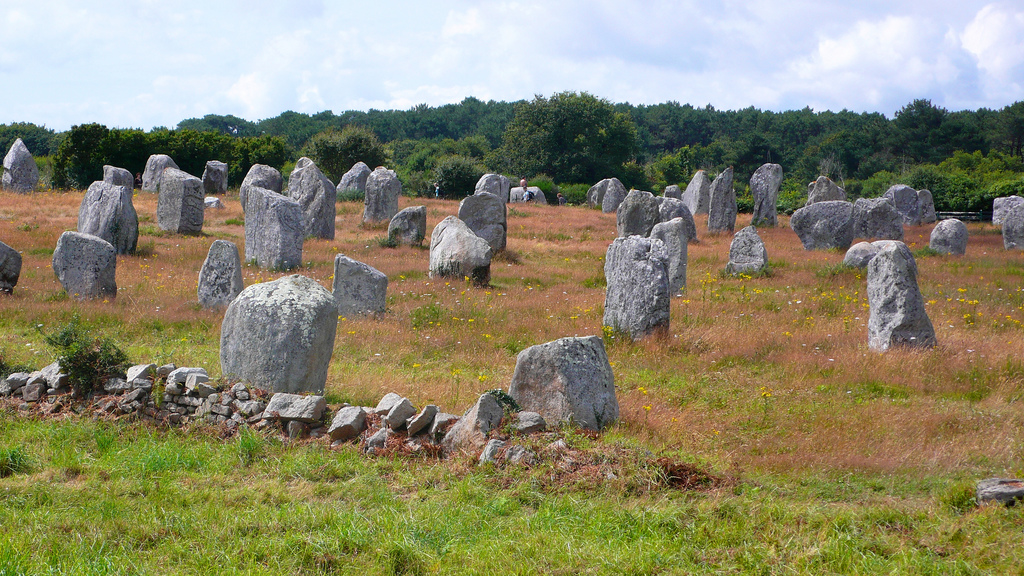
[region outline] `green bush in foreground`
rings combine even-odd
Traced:
[[[61,371],[68,375],[72,387],[81,395],[86,395],[99,387],[105,379],[123,372],[128,363],[128,356],[111,339],[104,337],[93,337],[88,329],[83,327],[77,314],[55,333],[44,336],[45,342],[56,351]]]

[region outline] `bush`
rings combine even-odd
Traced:
[[[356,163],[362,161],[372,169],[386,164],[388,160],[386,150],[371,130],[358,126],[350,125],[341,130],[329,129],[313,136],[306,145],[305,153],[330,180],[337,182]]]
[[[435,181],[439,184],[442,196],[459,199],[473,194],[477,181],[485,174],[484,170],[473,158],[457,155],[451,155],[440,160],[434,170]]]
[[[564,184],[560,186],[560,191],[566,199],[566,203],[570,205],[585,205],[587,200],[587,194],[590,188],[590,186],[586,184]]]
[[[71,386],[83,397],[99,387],[106,379],[123,373],[128,363],[128,356],[111,339],[103,337],[93,337],[88,330],[83,326],[77,314],[55,333],[44,336],[46,343],[54,349],[62,372],[68,375]]]
[[[531,186],[539,188],[544,194],[548,203],[553,204],[557,204],[556,196],[560,191],[560,187],[556,185],[553,179],[549,176],[545,174],[539,174],[528,181],[527,186]],[[518,187],[518,183],[512,185]]]

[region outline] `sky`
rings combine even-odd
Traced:
[[[408,108],[423,103],[434,106],[473,98],[512,101],[568,91],[587,92],[610,101],[649,104],[671,101],[721,109],[759,108],[870,111],[890,116],[917,97],[951,110],[999,108],[1024,99],[1024,2],[957,0],[753,0],[630,1],[626,0],[418,1],[232,0],[0,0],[0,123],[31,122],[59,130],[90,121],[121,128],[173,127],[182,119],[228,113],[254,121],[283,113]]]

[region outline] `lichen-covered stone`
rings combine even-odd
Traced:
[[[199,274],[197,293],[199,303],[205,308],[213,309],[225,307],[244,289],[239,251],[234,243],[223,240],[215,240],[211,245]]]
[[[652,193],[647,191],[631,190],[620,204],[617,210],[616,217],[617,232],[619,237],[624,237],[632,235],[648,236],[653,228],[660,220],[659,206]]]
[[[904,224],[911,225],[917,225],[921,224],[920,206],[919,204],[918,193],[914,188],[906,185],[898,184],[890,187],[883,196],[892,201],[901,217]]]
[[[115,185],[102,181],[98,181],[90,185],[80,205],[77,227],[79,232],[99,237],[113,245],[117,254],[129,254],[134,252],[137,245],[138,233],[138,217],[132,201],[133,193],[131,187]]]
[[[835,184],[832,180],[825,176],[819,176],[816,180],[808,185],[808,199],[805,206],[809,206],[815,203],[829,201],[846,201],[846,194],[844,189]]]
[[[196,235],[201,233],[204,221],[205,209],[203,186],[201,180],[176,168],[168,167],[160,176],[157,188],[158,197],[157,214],[158,225],[163,230],[181,234],[189,234]]]
[[[395,172],[383,167],[377,167],[368,177],[366,183],[364,210],[362,221],[368,223],[389,222],[398,211],[398,200],[401,194],[402,186]]]
[[[929,246],[934,251],[947,254],[956,255],[965,255],[968,239],[968,231],[966,225],[961,221],[957,219],[947,219],[938,222],[931,232]]]
[[[660,240],[633,236],[615,239],[607,250],[604,269],[607,283],[603,324],[614,330],[627,334],[635,340],[640,339],[654,333],[667,331],[669,325],[670,307],[670,296],[668,278],[668,256],[665,246]]]
[[[499,426],[504,415],[504,411],[494,395],[485,393],[480,396],[477,401],[446,433],[442,442],[443,451],[448,454],[459,453],[475,453],[481,450],[487,441],[487,436],[491,431]]]
[[[148,158],[142,177],[142,191],[151,192],[158,192],[160,181],[166,168],[179,168],[170,156],[163,154],[154,154]]]
[[[698,170],[691,179],[683,193],[681,198],[693,215],[702,214],[708,214],[710,205],[711,187],[711,181],[704,170]]]
[[[616,212],[619,203],[625,198],[627,191],[622,183],[616,178],[606,178],[597,183],[590,188],[587,193],[587,202],[589,207],[596,208],[601,208],[604,213]],[[608,210],[604,210],[604,200],[609,190],[612,190],[613,197],[614,201],[609,201]]]
[[[22,257],[20,253],[5,243],[0,242],[0,293],[10,294],[19,281],[22,264]]]
[[[338,192],[343,192],[356,191],[361,193],[365,193],[367,179],[371,173],[370,168],[362,161],[357,162],[343,175],[336,188]]]
[[[686,277],[688,261],[688,246],[690,230],[692,226],[692,221],[688,224],[684,218],[674,218],[674,219],[656,224],[652,230],[650,238],[659,240],[663,243],[667,258],[668,287],[670,295],[679,294],[686,286]]]
[[[877,254],[870,261],[867,268],[867,291],[869,307],[868,334],[869,348],[876,351],[885,351],[894,346],[905,346],[922,348],[935,346],[936,340],[934,329],[925,309],[924,301],[918,286],[916,262],[906,245],[897,241],[888,241],[881,246]]]
[[[783,169],[779,164],[767,163],[759,167],[752,176],[749,182],[750,190],[754,200],[754,209],[751,223],[756,226],[777,226],[777,202],[779,190],[783,179]]]
[[[878,253],[879,247],[870,242],[860,242],[850,247],[844,256],[843,264],[847,266],[858,268],[866,268],[871,259]]]
[[[338,315],[343,317],[365,314],[379,314],[384,312],[386,303],[388,280],[387,276],[372,266],[352,259],[339,253],[335,258],[334,265],[333,294],[336,303]]]
[[[682,219],[687,242],[694,243],[698,243],[695,221],[688,207],[680,200],[669,197],[655,197],[658,202],[659,218],[662,223],[671,221],[676,218]]]
[[[288,270],[301,265],[304,234],[301,208],[298,203],[278,193],[254,186],[249,188],[243,208],[245,212],[245,259],[262,267],[277,270]]]
[[[289,178],[287,195],[299,204],[303,214],[303,229],[306,237],[334,239],[337,196],[335,186],[319,169],[311,159],[302,156],[296,164]]]
[[[487,241],[479,237],[463,222],[456,217],[448,216],[434,228],[431,238],[429,261],[430,277],[460,279],[467,277],[477,284],[485,285],[489,282],[492,251]]]
[[[38,182],[39,177],[38,168],[33,157],[21,139],[17,138],[3,159],[3,172],[0,182],[2,189],[20,193],[30,192],[34,189]]]
[[[116,277],[116,251],[110,243],[98,237],[77,232],[67,231],[62,234],[57,243],[53,256],[52,269],[69,297],[79,300],[106,298],[114,298],[117,292]]]
[[[795,211],[790,220],[790,226],[799,237],[805,250],[822,250],[835,249],[846,250],[853,242],[853,204],[843,201],[823,201],[812,203]]]
[[[426,228],[426,206],[411,206],[400,211],[392,218],[388,228],[388,235],[389,241],[398,244],[414,245],[419,246],[425,238]]]
[[[215,160],[211,160],[206,162],[205,168],[201,178],[203,185],[205,195],[211,195],[222,194],[227,191],[228,183],[228,165],[224,162]]]
[[[103,169],[103,182],[116,186],[123,186],[132,191],[134,187],[134,178],[130,172],[126,169],[104,164]]]
[[[733,168],[730,166],[717,176],[711,186],[711,194],[708,212],[708,233],[734,232],[737,213],[737,208],[735,192],[733,188]]]
[[[1004,210],[1002,214],[1002,232],[1004,249],[1009,250],[1013,249],[1020,250],[1024,250],[1024,203],[1023,203]]]
[[[671,198],[676,199],[681,201],[682,197],[682,189],[677,185],[673,184],[665,187],[662,194],[662,197],[667,198]]]
[[[473,195],[468,196],[459,203],[458,218],[464,222],[476,235],[487,241],[493,253],[499,252],[505,249],[507,238],[507,211],[506,204],[497,196],[488,192],[479,191]]]
[[[726,267],[726,273],[733,275],[745,274],[750,275],[757,275],[768,268],[768,255],[764,244],[754,226],[747,226],[735,235],[730,246],[729,261]]]
[[[272,191],[281,195],[283,188],[283,177],[279,171],[271,166],[260,164],[254,164],[250,168],[239,189],[239,200],[244,210],[249,189],[256,187]]]
[[[502,201],[502,203],[508,203],[510,194],[511,184],[509,180],[506,176],[492,173],[482,175],[476,184],[474,194],[478,194],[485,192],[492,194]]]
[[[884,197],[870,199],[860,198],[853,203],[853,233],[855,238],[898,240],[903,240],[904,232],[902,219],[891,199]]]
[[[1012,196],[995,198],[993,201],[993,209],[992,224],[996,226],[1001,226],[1003,222],[1003,216],[1006,211],[1013,207],[1020,205],[1024,205],[1024,197],[1013,195]]]
[[[937,217],[935,209],[933,194],[927,189],[918,190],[918,202],[920,218],[920,223],[925,224],[932,223],[937,221]]]

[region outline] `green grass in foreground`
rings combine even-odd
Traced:
[[[160,431],[137,424],[112,424],[82,420],[39,422],[0,412],[0,451],[19,451],[22,464],[0,483],[0,575],[31,574],[535,574],[539,573],[640,574],[732,573],[749,574],[1019,574],[1024,558],[1018,543],[1024,520],[1020,508],[972,507],[969,486],[956,478],[920,478],[856,474],[744,478],[729,487],[707,493],[685,492],[618,479],[551,483],[552,469],[479,468],[425,459],[365,458],[352,446],[332,452],[322,443],[294,445],[248,432],[224,441],[211,431]]]

